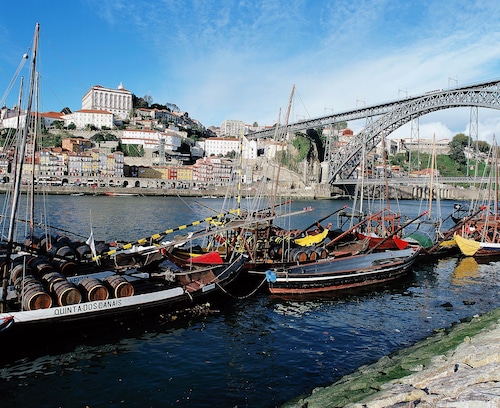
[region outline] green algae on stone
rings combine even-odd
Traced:
[[[306,397],[303,396],[283,404],[283,408],[330,408],[343,407],[348,404],[359,402],[381,390],[382,386],[391,381],[400,379],[431,366],[433,360],[448,353],[465,341],[468,341],[478,333],[497,324],[500,319],[500,309],[496,309],[479,317],[473,318],[469,321],[456,324],[445,330],[441,330],[425,339],[408,348],[399,351],[391,355],[383,357],[374,364],[363,366],[351,374],[347,375],[332,385],[322,388],[315,389],[312,394]]]

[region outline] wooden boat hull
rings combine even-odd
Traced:
[[[302,294],[342,290],[381,283],[397,279],[405,275],[417,258],[421,248],[410,248],[407,249],[356,255],[340,258],[327,259],[304,265],[292,267],[279,271],[267,271],[269,293],[274,294]]]
[[[12,311],[0,314],[0,322],[13,322],[7,327],[4,323],[0,338],[8,333],[18,334],[22,333],[32,335],[47,330],[63,330],[73,327],[82,328],[88,326],[92,327],[102,321],[125,321],[135,317],[139,314],[145,314],[156,310],[163,313],[221,297],[226,297],[225,288],[237,279],[247,258],[242,255],[232,263],[198,269],[193,276],[188,272],[181,272],[174,282],[167,282],[142,272],[119,275],[132,285],[133,289],[130,296],[119,297],[110,295],[107,299],[89,301],[85,300],[76,304],[58,305],[34,310]],[[85,278],[92,277],[103,280],[110,276],[116,276],[114,272],[100,272],[87,275],[68,277],[68,281],[75,284]]]

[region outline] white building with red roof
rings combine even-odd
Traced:
[[[70,114],[63,115],[62,117],[65,122],[66,127],[72,123],[74,123],[77,129],[84,129],[88,125],[92,125],[100,129],[104,127],[110,129],[114,128],[114,117],[113,113],[105,110],[89,109],[81,109],[83,110],[76,111]]]

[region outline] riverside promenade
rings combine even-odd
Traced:
[[[448,329],[437,330],[434,334],[410,347],[388,356],[382,358],[374,364],[363,366],[330,386],[316,389],[308,396],[301,397],[284,405],[287,408],[324,408],[333,407],[360,408],[414,407],[425,408],[489,408],[500,407],[500,308],[480,316],[475,316],[469,321],[457,324]]]
[[[165,188],[157,186],[157,182],[150,179],[148,183],[144,183],[146,187],[88,186],[67,185],[63,186],[47,185],[35,185],[35,191],[59,195],[104,195],[108,193],[127,194],[141,196],[156,196],[211,197],[224,197],[228,190],[228,186],[222,186],[207,188]],[[288,197],[294,199],[341,199],[352,198],[337,188],[333,188],[328,184],[315,184],[309,187],[293,188],[288,185],[275,187],[274,183],[268,183],[262,188],[256,185],[245,186],[238,192],[242,197],[249,198],[256,195]],[[480,190],[457,188],[449,186],[445,195],[440,199],[458,201],[469,201],[473,198],[477,198]],[[413,186],[395,186],[390,188],[390,199],[408,200],[423,199],[429,200],[429,196],[415,195],[415,190]],[[0,192],[5,192],[12,188],[10,184],[0,184]],[[378,193],[381,198],[386,196],[379,189]],[[29,186],[21,186],[22,191],[27,191]],[[277,188],[277,192],[273,191]]]

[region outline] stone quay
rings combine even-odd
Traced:
[[[434,334],[410,347],[382,358],[374,364],[363,366],[330,386],[316,389],[308,396],[303,396],[284,405],[289,408],[322,408],[335,407],[358,408],[447,408],[489,408],[500,407],[500,308],[480,316],[475,316],[469,321],[459,323],[448,329],[437,330]]]

